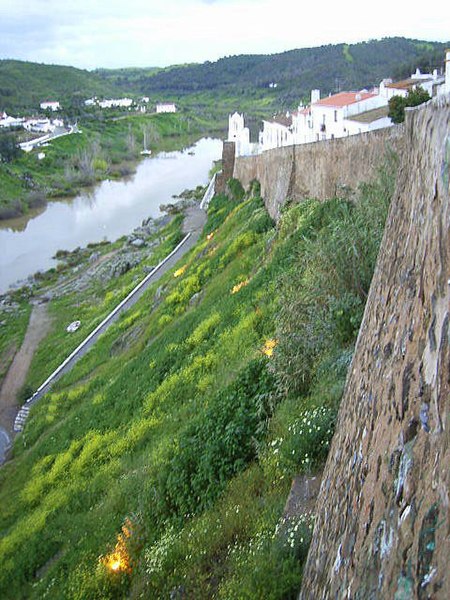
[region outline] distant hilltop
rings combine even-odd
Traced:
[[[71,67],[39,64],[12,60],[0,60],[0,109],[9,112],[34,106],[41,98],[54,98],[80,100],[95,96],[112,98],[127,95],[153,96],[154,99],[176,101],[186,95],[211,92],[227,95],[239,94],[241,98],[268,97],[268,110],[297,107],[299,100],[308,100],[311,89],[319,89],[325,94],[377,85],[389,73],[395,80],[407,76],[417,67],[426,72],[442,68],[444,51],[450,44],[394,37],[353,44],[340,44],[294,50],[272,55],[246,55],[227,57],[214,62],[163,68],[100,69],[92,72]]]

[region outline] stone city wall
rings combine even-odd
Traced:
[[[450,588],[450,341],[449,324],[450,302],[450,217],[449,194],[450,132],[450,101],[449,97],[408,112],[405,127],[405,142],[398,180],[363,320],[339,413],[337,427],[325,469],[316,508],[317,520],[304,574],[301,596],[302,600],[341,599],[447,600]],[[360,174],[365,163],[368,171],[370,152],[355,161],[355,171]],[[330,186],[341,171],[338,167],[330,178]],[[315,166],[322,164],[318,156]]]
[[[400,154],[403,143],[403,126],[394,127],[354,136],[315,143],[273,149],[256,156],[236,157],[233,174],[247,190],[252,180],[258,180],[261,185],[261,193],[270,215],[277,220],[281,208],[287,199],[297,201],[307,198],[325,199],[342,194],[345,188],[355,189],[361,182],[367,182],[374,178],[377,170],[384,162],[390,149]]]

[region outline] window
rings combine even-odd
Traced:
[[[336,110],[334,110],[334,121],[337,122],[338,118],[337,119],[338,113],[338,111]]]

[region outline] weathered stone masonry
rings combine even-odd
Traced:
[[[450,344],[449,324],[450,306],[450,238],[449,175],[450,153],[450,102],[448,98],[407,113],[405,141],[396,193],[393,199],[381,249],[339,414],[337,428],[326,466],[316,509],[317,521],[304,575],[301,596],[302,600],[341,599],[448,599],[450,591],[450,521],[449,500],[450,466]]]
[[[355,189],[361,182],[367,182],[374,178],[377,170],[384,162],[390,149],[401,154],[403,142],[403,126],[398,126],[389,129],[333,140],[274,149],[257,156],[239,157],[235,160],[233,176],[241,181],[244,187],[248,188],[252,180],[257,179],[261,185],[261,193],[270,214],[276,220],[279,216],[280,210],[286,199],[297,201],[307,198],[325,199],[342,194],[343,188]]]

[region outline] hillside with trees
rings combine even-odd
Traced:
[[[10,113],[21,111],[39,110],[40,102],[50,100],[66,101],[66,105],[80,103],[93,95],[114,95],[122,92],[113,83],[101,79],[98,74],[68,66],[50,65],[14,60],[0,60],[0,109]]]
[[[120,85],[148,95],[159,94],[179,96],[208,92],[245,97],[269,96],[276,104],[287,106],[297,103],[301,98],[308,99],[311,89],[318,88],[325,94],[377,85],[384,78],[390,77],[395,78],[410,74],[418,66],[425,70],[443,67],[444,51],[448,43],[426,42],[402,38],[387,38],[350,45],[342,44],[292,50],[274,55],[246,55],[225,57],[217,61],[194,65],[185,65],[150,72],[134,70],[127,73],[121,70]],[[112,71],[100,71],[99,76],[110,82]]]
[[[391,77],[395,79],[408,75],[419,66],[423,71],[443,68],[444,50],[450,43],[427,42],[402,38],[386,38],[351,45],[341,44],[293,50],[273,55],[245,55],[225,57],[213,62],[172,66],[160,69],[152,67],[144,68],[99,69],[91,72],[72,67],[40,64],[11,60],[0,60],[0,109],[11,112],[27,109],[37,109],[41,100],[54,99],[63,100],[66,107],[82,109],[84,99],[94,95],[106,97],[121,95],[147,95],[154,101],[171,99],[200,111],[211,111],[212,97],[216,107],[220,106],[221,111],[228,109],[224,100],[232,99],[231,105],[245,111],[252,102],[269,113],[276,109],[295,107],[301,99],[308,100],[311,89],[319,88],[323,94],[378,85],[382,78]]]

